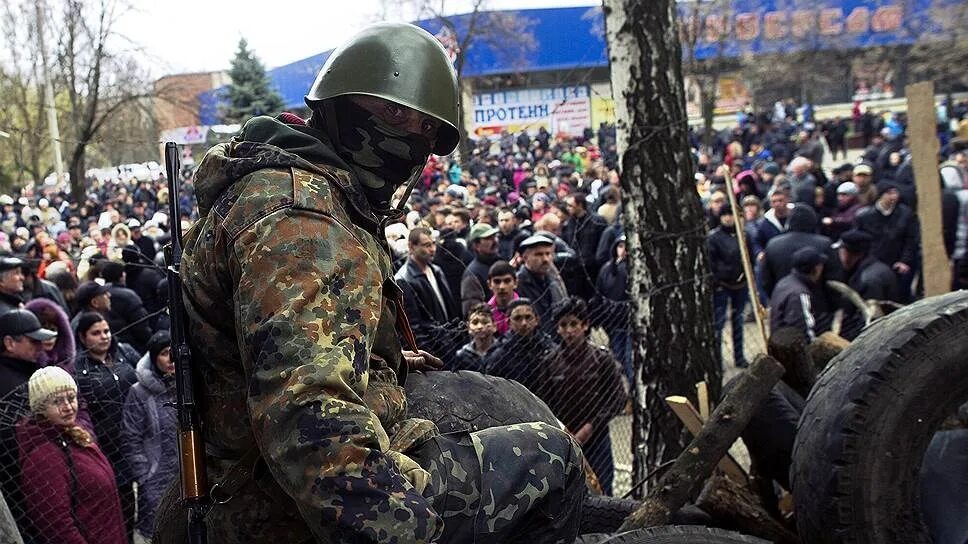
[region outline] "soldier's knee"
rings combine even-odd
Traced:
[[[559,463],[566,474],[575,473],[581,474],[583,470],[583,455],[579,444],[570,434],[555,426],[541,422],[523,423],[506,427],[512,436],[523,434],[529,436],[525,442],[530,442],[534,444],[531,454],[536,457],[536,461],[548,463],[554,465]]]

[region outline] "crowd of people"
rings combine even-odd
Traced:
[[[152,181],[91,181],[86,200],[79,202],[63,191],[0,197],[0,399],[0,454],[3,458],[2,490],[27,542],[88,542],[94,530],[99,542],[130,542],[135,532],[150,539],[155,509],[177,470],[167,295],[161,252],[174,219],[186,226],[197,216],[190,182],[180,192],[183,217],[171,218],[165,212],[169,196],[164,178]],[[629,324],[628,275],[614,128],[604,125],[578,136],[553,135],[544,129],[474,141],[466,163],[433,156],[421,174],[404,215],[386,226],[386,241],[395,261],[395,279],[419,347],[440,357],[444,370],[471,370],[519,381],[546,402],[582,446],[606,494],[611,492],[613,466],[608,422],[625,409],[634,378]],[[824,153],[846,151],[847,120],[814,121],[804,109],[742,114],[738,127],[715,138],[712,149],[702,149],[699,133],[694,133],[698,190],[706,211],[716,331],[721,336],[731,309],[734,365],[746,366],[742,334],[748,297],[733,216],[721,167],[731,169],[761,297],[770,306],[770,329],[795,326],[811,339],[833,327],[835,309],[845,310],[839,333],[851,340],[863,325],[860,313],[822,280],[844,281],[863,298],[907,303],[919,295],[920,237],[912,170],[901,115],[862,117],[856,132],[874,130],[859,162],[824,171]],[[959,145],[968,135],[950,138],[940,170],[945,189],[945,233],[957,287],[968,283],[968,156]]]
[[[850,128],[848,121],[838,118],[821,122],[778,106],[775,111],[742,116],[741,123],[718,140],[716,151],[700,157],[697,187],[705,207],[709,231],[707,243],[715,282],[714,310],[716,333],[721,337],[728,317],[732,328],[733,360],[737,366],[744,367],[743,322],[751,317],[734,212],[729,203],[724,164],[733,180],[733,192],[743,217],[745,242],[751,253],[759,299],[769,307],[770,331],[793,326],[809,341],[834,328],[836,312],[842,311],[838,334],[851,341],[865,325],[862,301],[885,301],[894,305],[909,303],[923,294],[920,276],[924,266],[951,266],[952,289],[964,288],[968,272],[965,261],[968,189],[968,102],[953,107],[956,123],[949,123],[947,108],[938,107],[939,140],[944,143],[939,160],[939,182],[944,190],[941,206],[944,240],[950,263],[923,263],[915,181],[905,114],[863,112],[855,105],[854,133],[866,144],[856,161],[846,162],[827,171],[823,168],[825,152],[836,158]],[[858,299],[829,281],[843,282],[859,295]]]

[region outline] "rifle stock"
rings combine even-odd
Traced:
[[[191,353],[187,336],[187,320],[182,295],[182,286],[180,272],[182,254],[178,183],[179,171],[179,152],[175,142],[167,142],[165,146],[165,160],[169,194],[169,212],[171,224],[171,254],[166,272],[168,281],[171,345],[171,356],[175,364],[176,406],[179,429],[179,460],[182,500],[187,509],[189,542],[193,544],[204,544],[206,540],[206,530],[204,518],[209,506],[204,447],[201,435],[200,419],[194,397]]]

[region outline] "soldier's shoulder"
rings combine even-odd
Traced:
[[[339,170],[322,167],[317,171],[310,171],[294,167],[274,167],[257,170],[243,177],[226,189],[217,199],[212,210],[219,218],[222,225],[230,237],[234,237],[259,220],[280,210],[287,209],[305,210],[342,219],[347,215],[345,201],[340,192],[333,187],[336,178],[341,174]]]

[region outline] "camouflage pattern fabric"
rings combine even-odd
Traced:
[[[433,477],[401,452],[390,450],[391,436],[400,429],[418,438],[394,442],[402,450],[436,435],[426,424],[408,424],[402,384],[406,374],[388,290],[394,288],[390,258],[378,221],[348,169],[330,166],[340,160],[309,130],[262,117],[247,123],[242,132],[267,134],[305,148],[308,138],[323,148],[293,154],[270,143],[238,140],[211,148],[196,171],[195,187],[201,218],[185,236],[182,268],[190,335],[210,482],[217,482],[250,447],[257,446],[263,456],[254,475],[228,504],[217,505],[208,516],[210,539],[221,543],[342,542],[417,543],[438,541],[445,523],[421,491]],[[483,505],[506,517],[499,506],[509,501],[523,507],[530,499],[494,495]],[[160,511],[157,541],[165,543],[171,534],[162,521],[185,517]],[[561,450],[545,449],[560,458],[572,462],[572,446]],[[326,157],[326,164],[302,157]]]
[[[429,492],[434,509],[443,517],[445,524],[441,542],[490,544],[519,542],[531,544],[573,543],[578,533],[584,490],[583,458],[579,447],[567,433],[544,423],[527,423],[487,429],[473,433],[458,433],[439,436],[408,453],[431,474]]]

